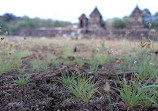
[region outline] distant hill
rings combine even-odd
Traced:
[[[49,19],[33,18],[29,18],[28,16],[18,17],[10,13],[6,13],[6,14],[0,16],[0,27],[1,29],[0,34],[1,34],[6,31],[8,31],[10,35],[17,35],[21,29],[26,28],[30,29],[31,28],[39,28],[44,27],[48,28],[61,27],[66,27],[66,26],[71,24],[70,22],[62,21],[55,20]]]

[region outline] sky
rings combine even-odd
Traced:
[[[104,20],[110,19],[111,18],[118,17],[120,18],[125,16],[129,16],[137,4],[138,5],[140,9],[148,8],[152,14],[156,14],[154,13],[158,12],[158,0],[0,0],[0,15],[2,15],[5,13],[11,13],[17,16],[24,16],[24,15],[28,16],[32,18],[37,17],[45,19],[49,19],[66,21],[74,22],[72,23],[78,22],[78,17],[83,13],[85,13],[88,18],[90,14],[96,6],[97,6],[99,10],[102,15]]]

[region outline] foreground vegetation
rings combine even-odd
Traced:
[[[116,41],[98,40],[100,39],[92,40],[68,40],[60,38],[49,38],[45,39],[35,38],[8,38],[6,33],[1,37],[0,46],[0,60],[1,58],[0,67],[1,79],[0,83],[1,85],[1,100],[4,100],[0,104],[0,108],[4,110],[44,110],[48,111],[61,109],[62,110],[103,110],[136,110],[140,109],[145,110],[156,110],[158,106],[158,48],[158,43],[150,40],[130,41],[126,40]]]

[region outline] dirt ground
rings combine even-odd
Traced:
[[[90,67],[89,59],[94,53],[99,53],[93,49],[97,47],[101,47],[102,40],[91,40],[91,42],[87,42],[90,40],[81,40],[83,41],[75,40],[69,40],[51,39],[53,40],[42,38],[44,39],[32,39],[30,38],[23,43],[19,40],[14,39],[10,39],[10,42],[14,44],[23,44],[20,46],[25,53],[25,49],[30,52],[27,56],[24,55],[21,59],[22,63],[21,68],[25,66],[24,74],[27,76],[31,75],[28,83],[24,86],[20,86],[13,82],[14,80],[18,80],[18,78],[21,74],[17,68],[13,68],[9,71],[3,72],[0,76],[0,111],[110,111],[108,101],[104,87],[107,81],[111,87],[115,87],[115,88],[119,87],[119,82],[117,77],[116,72],[113,67],[115,62],[123,55],[132,55],[134,51],[138,45],[138,43],[132,42],[128,46],[129,42],[125,42],[123,43],[115,41],[105,41],[106,49],[113,49],[115,53],[113,54],[115,57],[112,61],[108,61],[104,64],[99,64],[98,69],[98,74],[95,74],[86,70],[91,68]],[[58,80],[61,76],[61,72],[65,72],[67,71],[71,73],[75,71],[77,75],[79,71],[81,75],[82,74],[86,74],[88,77],[92,77],[97,84],[98,89],[100,93],[95,93],[88,102],[85,102],[81,99],[76,99],[72,93],[68,92],[66,87]],[[123,102],[121,98],[111,91],[110,94],[111,100],[111,104],[114,111],[126,111],[128,108]],[[39,69],[32,71],[30,69],[31,66],[30,61],[35,60],[42,60],[46,57],[48,58],[47,67],[47,71],[40,71]],[[141,105],[128,110],[137,111],[157,111],[158,109],[155,107],[149,107],[148,109],[144,109]],[[50,57],[54,56],[54,55],[62,59],[59,65],[55,65],[49,58]],[[84,62],[82,66],[77,70],[76,65],[73,61],[81,57]],[[125,77],[127,81],[130,81],[132,74],[131,70],[126,70]],[[123,74],[116,64],[116,69],[118,73],[118,76],[123,78]],[[63,50],[70,50],[73,54],[65,54]],[[105,56],[107,56],[107,52],[104,52]],[[62,63],[66,61],[69,63]],[[126,53],[127,50],[130,53]],[[66,49],[63,47],[67,47]]]

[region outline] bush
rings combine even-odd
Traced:
[[[114,19],[113,23],[112,21],[112,27],[118,29],[122,29],[127,27],[125,26],[127,26],[129,22],[129,18],[125,17],[123,18],[125,19],[120,19],[118,18]]]

